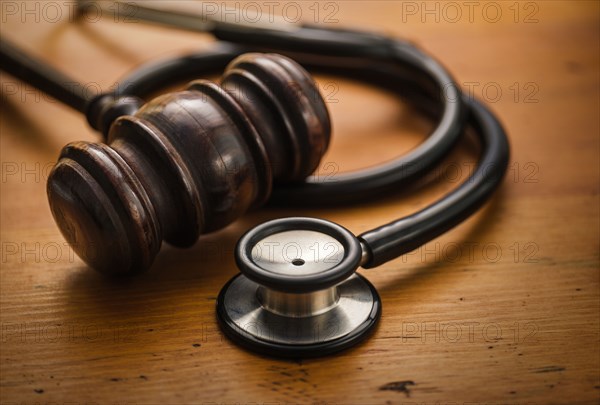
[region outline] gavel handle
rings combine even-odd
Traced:
[[[90,100],[81,84],[77,81],[57,70],[47,63],[23,51],[4,39],[0,40],[0,70],[1,70],[49,95],[57,100],[82,113],[85,113],[87,105]]]

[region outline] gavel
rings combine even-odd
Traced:
[[[73,142],[63,148],[58,162],[49,175],[47,190],[52,214],[64,237],[82,259],[95,270],[109,274],[132,274],[142,272],[150,267],[164,240],[177,247],[190,247],[203,234],[223,228],[251,209],[263,205],[269,198],[273,185],[301,181],[315,171],[329,144],[331,126],[327,108],[312,78],[300,65],[282,55],[250,53],[238,57],[227,66],[219,85],[205,80],[192,81],[183,91],[161,95],[145,104],[136,97],[101,97],[95,101],[92,124],[106,134],[106,143]]]

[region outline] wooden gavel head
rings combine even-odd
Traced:
[[[138,109],[136,102],[117,100],[105,109],[104,120],[108,129],[107,143],[74,142],[63,148],[58,162],[49,176],[47,188],[51,211],[63,235],[80,257],[93,268],[103,273],[128,274],[142,271],[150,267],[164,240],[177,247],[189,247],[202,234],[222,228],[251,208],[261,205],[269,198],[273,183],[300,182],[316,169],[329,144],[331,126],[326,106],[311,78],[305,70],[288,58],[273,54],[245,54],[230,62],[219,85],[204,80],[194,81],[183,91],[159,96]],[[114,119],[115,103],[129,107],[121,110],[129,113]]]

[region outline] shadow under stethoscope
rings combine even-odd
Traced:
[[[415,260],[402,262],[400,258],[388,263],[384,271],[389,272],[397,271],[402,274],[400,278],[393,277],[391,281],[378,281],[376,276],[370,277],[372,270],[376,273],[377,269],[364,271],[362,274],[369,278],[374,283],[381,295],[384,302],[387,296],[394,297],[404,290],[419,288],[420,284],[431,281],[432,278],[441,276],[444,269],[449,267],[460,268],[467,266],[473,266],[473,260],[470,255],[464,254],[460,251],[462,244],[472,245],[473,241],[484,239],[484,235],[492,231],[490,224],[497,223],[504,213],[501,202],[504,193],[501,188],[495,195],[495,197],[482,208],[469,220],[470,224],[462,224],[458,226],[468,228],[462,231],[458,240],[454,239],[447,247],[457,248],[457,252],[440,253],[437,247],[432,248],[433,255],[425,255],[421,252],[415,253]],[[440,260],[432,259],[428,262],[427,257],[440,256]]]

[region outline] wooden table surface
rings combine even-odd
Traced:
[[[372,338],[347,352],[326,358],[297,361],[269,359],[241,350],[221,335],[215,320],[215,298],[223,284],[237,272],[232,256],[233,245],[244,230],[264,220],[289,215],[311,215],[336,221],[356,233],[416,210],[456,186],[476,161],[476,150],[468,141],[462,142],[423,188],[370,203],[337,209],[264,209],[250,214],[223,231],[203,238],[187,251],[164,246],[151,271],[131,280],[109,280],[85,267],[65,243],[51,217],[45,194],[45,179],[63,144],[77,140],[99,140],[80,115],[2,73],[1,165],[1,402],[8,404],[292,403],[417,404],[472,403],[501,404],[596,403],[600,400],[599,293],[599,7],[598,1],[480,2],[339,2],[275,3],[275,11],[295,20],[299,8],[303,20],[331,25],[370,28],[411,39],[442,61],[465,88],[486,101],[507,127],[512,147],[511,166],[501,189],[487,206],[465,223],[413,253],[373,270],[360,270],[380,290],[384,314]],[[70,2],[2,2],[2,35],[86,84],[90,91],[106,90],[131,69],[144,62],[210,47],[211,37],[146,25],[136,20],[88,17],[78,22],[69,17]],[[423,139],[432,126],[391,95],[334,77],[317,77],[333,118],[335,138],[320,170],[325,176],[366,166],[408,151]],[[258,1],[263,12],[272,6]]]

